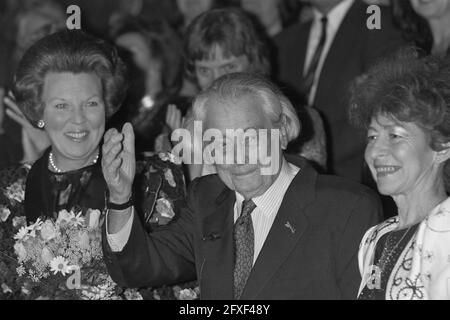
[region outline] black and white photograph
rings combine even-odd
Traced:
[[[168,312],[167,318],[278,318],[283,311],[299,308],[288,300],[450,300],[450,0],[0,0],[0,300],[172,300],[170,305],[154,302],[144,308]]]

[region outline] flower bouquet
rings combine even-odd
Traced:
[[[14,246],[14,235],[22,225],[26,224],[24,214],[23,206],[25,182],[24,174],[26,175],[28,168],[23,166],[16,168],[12,168],[8,170],[4,169],[0,172],[0,300],[7,299],[21,299],[25,296],[22,291],[22,284],[16,272],[17,262],[15,258],[13,246]]]
[[[80,212],[62,210],[58,215],[57,220],[48,219],[44,221],[40,219],[30,226],[22,226],[14,237],[15,241],[14,248],[18,261],[17,274],[28,280],[28,290],[39,291],[40,297],[48,299],[120,299],[119,290],[108,274],[103,259],[101,244],[101,223],[100,218],[101,214],[99,210],[88,210],[84,218]]]

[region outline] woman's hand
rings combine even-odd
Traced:
[[[184,120],[185,119],[181,116],[181,112],[174,104],[170,104],[167,111],[166,116],[166,123],[169,127],[171,131],[173,131],[182,127]]]
[[[116,129],[111,129],[107,131],[104,137],[104,143],[102,149],[102,166],[103,174],[109,190],[109,201],[119,204],[125,203],[130,199],[132,192],[132,186],[134,178],[136,165],[135,154],[135,139],[133,129],[130,123],[125,123],[120,134]]]
[[[42,154],[50,145],[50,140],[48,134],[44,130],[35,128],[31,124],[26,118],[13,100],[9,97],[5,97],[4,102],[8,108],[6,111],[6,115],[16,122],[22,126],[22,146],[24,155],[23,162],[33,162],[39,158]]]

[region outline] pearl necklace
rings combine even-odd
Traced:
[[[63,171],[56,166],[53,158],[53,154],[51,151],[49,154],[49,162],[54,172],[58,173],[62,173]],[[93,161],[92,160],[92,164],[96,164],[96,161],[97,163],[99,157],[99,153],[97,153],[97,154]]]

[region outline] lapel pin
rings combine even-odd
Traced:
[[[285,227],[286,227],[290,230],[292,234],[295,234],[296,230],[295,229],[290,223],[288,220],[285,225]]]

